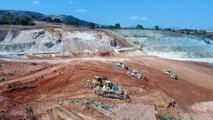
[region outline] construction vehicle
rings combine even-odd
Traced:
[[[125,91],[123,91],[122,87],[118,85],[113,85],[113,84],[112,82],[107,80],[104,85],[103,87],[99,86],[96,86],[94,89],[94,93],[104,97],[111,98],[119,99],[123,100],[127,100],[129,98],[127,92]]]
[[[86,86],[92,89],[96,87],[96,86],[100,86],[103,87],[106,81],[107,80],[109,80],[107,78],[103,76],[104,77],[95,76],[93,80],[87,80],[86,84],[88,85]]]
[[[163,74],[167,76],[172,79],[177,80],[178,80],[177,75],[170,69],[166,69],[168,70],[163,70]]]
[[[128,71],[127,74],[129,77],[132,77],[136,79],[141,80],[144,78],[142,76],[138,71],[134,70],[131,72]]]
[[[116,65],[116,68],[127,70],[128,70],[128,66],[122,62],[118,62]]]

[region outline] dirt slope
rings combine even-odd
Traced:
[[[102,103],[111,105],[121,107],[124,102],[126,105],[137,104],[147,104],[153,106],[160,114],[177,115],[184,112],[194,112],[189,108],[192,104],[209,101],[213,101],[213,82],[211,82],[213,77],[213,69],[204,66],[191,63],[170,60],[153,57],[132,57],[124,59],[130,69],[135,69],[141,72],[148,79],[141,81],[129,78],[125,73],[128,72],[114,68],[115,62],[110,60],[114,60],[114,58],[106,58],[109,59],[108,61],[99,60],[101,61],[94,60],[84,61],[80,60],[81,59],[54,66],[47,70],[40,71],[20,78],[11,80],[7,82],[2,82],[0,85],[1,91],[0,95],[7,97],[21,104],[30,104],[33,108],[36,114],[40,119],[44,119],[45,117],[64,118],[74,117],[78,119],[86,119],[86,117],[90,117],[90,119],[99,119],[101,115],[107,119],[110,117],[109,114],[103,114],[111,111],[110,109],[105,112],[100,112],[103,110],[92,106],[92,104],[87,105],[81,104],[71,104],[72,102],[67,105],[65,101],[76,98],[84,100],[84,99],[89,98]],[[85,87],[85,81],[92,78],[97,75],[100,76],[107,76],[113,83],[122,85],[128,92],[131,99],[130,104],[124,101],[112,99],[104,98],[93,94],[93,91]],[[166,68],[172,68],[177,74],[180,80],[175,81],[168,78],[162,74],[162,69]],[[146,108],[151,110],[143,109],[146,111],[153,111],[152,113],[146,113],[154,115],[156,114],[151,106]],[[176,103],[175,107],[168,108],[168,105],[173,102]],[[93,111],[84,116],[85,111]],[[54,117],[53,113],[59,113]],[[137,108],[131,110],[136,112]],[[63,111],[61,113],[57,111]]]

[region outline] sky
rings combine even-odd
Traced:
[[[137,24],[141,24],[145,27],[152,27],[157,25],[163,28],[180,28],[203,29],[213,29],[213,0],[0,0],[0,9],[5,10],[20,10],[33,11],[42,13],[47,14],[60,14],[71,15],[78,18],[100,24],[109,25],[113,25],[120,22],[121,26],[128,27],[136,26]]]

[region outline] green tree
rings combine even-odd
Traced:
[[[89,23],[89,28],[91,29],[95,29],[95,24],[93,23]]]
[[[157,25],[153,27],[156,29],[154,30],[159,30],[161,28]]]
[[[35,24],[32,20],[32,19],[24,17],[25,18],[19,18],[18,24],[23,25],[35,25]]]
[[[115,24],[115,29],[120,29],[121,27],[122,26],[118,23]]]
[[[136,26],[136,29],[143,29],[143,26],[139,24]]]
[[[165,28],[165,30],[169,31],[173,31],[172,30],[171,28]]]
[[[21,19],[19,22],[19,24],[24,25],[28,25],[29,23],[29,21],[25,19]]]
[[[50,17],[46,17],[41,20],[48,22],[53,22],[52,18]]]
[[[69,25],[71,25],[77,27],[79,26],[79,23],[78,22],[70,21],[65,21],[62,23]]]
[[[15,16],[8,14],[10,15],[7,14],[5,15],[0,15],[0,24],[16,25],[35,25],[35,24],[31,18],[25,17]]]
[[[61,23],[63,22],[59,19],[54,19],[53,22],[57,23]]]
[[[108,28],[111,29],[115,29],[115,26],[111,25],[109,25]]]

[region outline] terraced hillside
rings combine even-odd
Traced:
[[[103,52],[112,51],[114,47],[118,46],[123,47],[127,47],[131,45],[127,42],[123,42],[122,38],[117,37],[112,34],[106,33],[102,31],[86,29],[87,28],[75,28],[64,26],[54,27],[56,26],[47,26],[45,27],[35,28],[15,29],[15,30],[11,28],[5,29],[0,30],[0,55],[11,55],[9,54],[15,55],[20,54],[18,55],[23,55],[27,54],[32,55],[32,54],[37,55],[46,55],[44,54],[63,56],[72,56],[72,54],[82,53],[86,52],[88,53]]]
[[[173,59],[177,59],[197,61],[210,62],[212,63],[213,59],[213,42],[212,40],[200,37],[188,35],[183,35],[179,33],[175,32],[162,31],[146,30],[116,30],[112,32],[122,36],[123,37],[134,46],[143,46],[143,48],[144,52],[140,54],[143,54],[151,56],[156,56]]]

